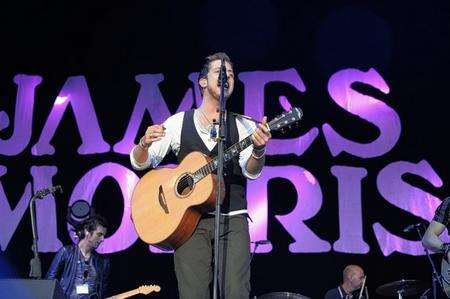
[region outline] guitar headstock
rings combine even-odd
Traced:
[[[268,125],[271,131],[275,131],[282,130],[286,127],[290,127],[291,125],[296,123],[302,118],[303,114],[302,110],[300,108],[294,107],[293,108],[279,115],[273,119],[268,123]]]
[[[146,295],[152,292],[159,292],[161,289],[159,285],[143,285],[139,287],[138,286],[138,290],[140,294],[142,294]]]

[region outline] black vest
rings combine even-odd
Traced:
[[[225,197],[221,207],[221,212],[226,213],[233,211],[247,209],[247,203],[245,198],[246,188],[246,179],[243,175],[239,163],[239,154],[224,166]],[[186,155],[194,151],[202,152],[204,154],[211,157],[215,157],[217,154],[217,145],[210,151],[206,146],[201,138],[198,134],[194,122],[194,109],[185,112],[182,126],[180,142],[180,149],[177,158],[179,163],[183,160]],[[233,144],[239,141],[239,135],[236,123],[236,119],[234,115],[227,114],[227,133],[225,150]]]

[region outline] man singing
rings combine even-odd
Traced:
[[[255,179],[259,176],[264,165],[266,144],[272,136],[266,127],[266,117],[257,127],[253,122],[227,112],[227,125],[226,148],[252,134],[253,144],[242,152],[224,167],[225,197],[221,207],[221,225],[223,229],[219,242],[221,250],[221,270],[219,274],[219,283],[221,298],[249,298],[250,286],[250,239],[247,219],[246,178]],[[207,57],[199,76],[198,81],[203,100],[200,108],[174,114],[163,123],[149,126],[137,145],[131,150],[130,157],[132,166],[139,170],[158,165],[171,148],[180,163],[187,154],[197,150],[209,156],[217,156],[217,122],[219,118],[220,90],[218,80],[222,58],[226,62],[227,86],[224,97],[229,98],[234,88],[234,78],[233,65],[229,57],[224,53],[217,53]],[[180,298],[210,298],[209,286],[212,280],[212,242],[214,238],[214,215],[204,215],[189,240],[175,250],[174,259]]]

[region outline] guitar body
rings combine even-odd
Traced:
[[[442,259],[441,268],[441,273],[443,288],[447,298],[450,298],[450,265],[445,257]]]
[[[133,192],[131,203],[132,220],[140,238],[149,244],[165,249],[176,249],[189,239],[196,227],[202,214],[215,210],[217,182],[216,176],[212,174],[217,168],[218,158],[211,159],[200,152],[192,152],[185,157],[177,168],[162,168],[151,170],[140,179]],[[303,114],[300,108],[293,108],[276,117],[266,125],[269,131],[275,131],[280,130],[297,122],[301,119]],[[243,139],[231,146],[225,151],[222,159],[223,163],[229,162],[243,150],[252,144],[251,134]],[[222,201],[225,193],[224,186],[222,183],[220,201]]]
[[[208,157],[199,152],[192,152],[185,157],[177,168],[162,168],[151,170],[140,179],[135,188],[132,197],[131,204],[132,218],[137,232],[140,238],[147,243],[166,250],[178,248],[193,234],[202,214],[215,210],[216,189],[216,175],[210,174],[194,184],[191,174],[198,170],[200,166],[208,164]]]

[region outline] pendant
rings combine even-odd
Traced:
[[[213,125],[215,124],[211,125],[210,134],[210,139],[216,141],[217,141],[217,130],[215,125]]]

